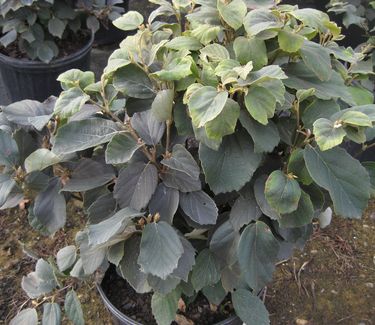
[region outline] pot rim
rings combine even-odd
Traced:
[[[96,283],[96,287],[104,303],[109,309],[111,313],[115,315],[118,319],[122,321],[127,322],[132,325],[144,325],[132,319],[124,314],[113,305],[106,295],[103,289],[102,288],[100,283]],[[223,325],[228,324],[228,321],[234,320],[238,318],[238,316],[234,314],[223,321],[220,322],[213,325]]]
[[[0,64],[8,65],[16,69],[20,69],[24,71],[26,70],[53,69],[59,68],[64,66],[70,63],[78,60],[86,55],[91,49],[94,42],[94,33],[91,33],[90,37],[86,44],[76,52],[72,53],[65,57],[60,58],[53,60],[49,63],[45,63],[40,61],[29,60],[14,58],[8,56],[4,54],[0,53]]]

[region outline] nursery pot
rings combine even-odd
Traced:
[[[97,284],[97,289],[103,301],[105,306],[107,307],[111,314],[114,321],[114,324],[119,325],[148,325],[146,324],[142,324],[125,315],[113,305],[106,295],[102,288],[100,284]],[[215,324],[210,324],[213,325],[241,325],[244,323],[235,315],[232,316],[225,320]]]
[[[90,53],[94,38],[92,34],[86,44],[78,51],[65,57],[54,60],[47,64],[43,62],[30,60],[13,58],[0,53],[0,73],[6,89],[10,95],[11,102],[13,102],[25,99],[30,99],[42,101],[52,95],[58,95],[61,91],[60,83],[56,80],[59,75],[64,72],[71,69],[79,69],[85,71],[90,69]]]
[[[101,23],[99,30],[95,33],[95,44],[98,45],[106,45],[117,44],[125,38],[127,34],[126,32],[119,29],[115,27],[112,23],[112,21],[109,21],[108,26],[108,28],[104,27]],[[124,13],[128,12],[129,6],[129,0],[124,0],[123,4],[119,6],[124,7]]]

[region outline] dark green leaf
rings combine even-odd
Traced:
[[[163,295],[158,293],[154,293],[151,300],[151,304],[152,312],[156,320],[158,325],[170,325],[175,319],[178,307],[178,303],[181,296],[181,291],[177,288],[167,295]]]
[[[38,323],[38,318],[36,310],[33,308],[26,308],[18,313],[10,322],[9,325],[37,325]]]
[[[267,152],[272,152],[277,145],[278,145],[280,141],[280,137],[279,132],[275,124],[270,120],[269,120],[267,125],[263,125],[259,123],[252,119],[246,111],[242,110],[240,114],[240,120],[241,124],[251,136],[254,142],[254,152],[258,153]]]
[[[153,223],[146,225],[143,231],[139,259],[138,257],[138,262],[143,272],[152,274],[161,278],[164,279],[169,275],[177,268],[179,259],[180,259],[184,251],[181,241],[175,230],[165,222],[162,221],[158,223]]]
[[[304,153],[304,157],[308,171],[315,182],[329,192],[333,202],[336,213],[345,217],[352,218],[360,218],[364,209],[366,208],[370,193],[370,182],[368,174],[364,167],[358,161],[353,158],[343,149],[337,147],[323,152],[318,149],[311,146],[307,146]]]
[[[114,188],[114,197],[120,206],[122,208],[131,207],[137,210],[141,210],[147,206],[152,196],[156,189],[158,182],[158,172],[156,168],[153,164],[146,164],[142,162],[136,162],[138,163],[131,164],[121,170]]]
[[[270,174],[266,182],[265,187],[265,196],[270,206],[280,214],[284,214],[293,212],[297,209],[299,200],[301,195],[301,189],[297,181],[290,175],[285,175],[281,170],[276,170]]]
[[[203,249],[205,250],[201,251],[196,259],[196,263],[193,269],[191,281],[195,290],[198,291],[207,286],[215,284],[220,280],[220,266],[218,261],[215,255],[208,249]]]
[[[314,207],[309,195],[306,192],[302,191],[297,210],[296,210],[291,213],[282,215],[280,219],[278,220],[281,227],[286,228],[295,228],[304,226],[311,223],[314,216]]]
[[[11,134],[0,129],[0,165],[4,165],[8,167],[15,166],[18,164],[19,156],[18,147],[16,141],[12,138]]]
[[[131,120],[131,124],[136,131],[140,137],[146,144],[150,145],[154,145],[158,144],[162,137],[164,133],[165,127],[165,123],[159,122],[157,121],[150,110],[134,114]]]
[[[39,222],[47,229],[50,234],[54,233],[65,225],[66,217],[66,202],[64,196],[60,193],[61,187],[61,183],[59,178],[52,178],[49,183],[47,187],[44,191],[39,193],[35,199],[33,213]]]
[[[277,255],[279,251],[279,244],[273,235],[269,227],[263,222],[258,221],[247,226],[241,235],[240,241],[238,247],[238,259],[243,276],[248,285],[256,292],[272,280],[272,275],[275,268],[274,264],[277,258]]]
[[[180,205],[185,214],[192,220],[200,225],[204,225],[215,224],[218,216],[218,210],[215,203],[209,195],[202,191],[197,191],[189,193],[181,193],[180,198]]]
[[[62,191],[73,192],[81,192],[93,189],[101,186],[107,183],[115,178],[115,172],[112,166],[90,159],[84,158],[79,162],[77,166],[74,170],[70,178],[63,187]]]
[[[124,248],[124,255],[119,265],[119,269],[122,277],[127,280],[130,285],[139,293],[145,293],[151,291],[151,287],[149,285],[147,280],[148,275],[142,272],[139,265],[137,261],[139,256],[140,249],[141,237],[136,235],[135,235],[125,241]]]
[[[106,164],[118,164],[127,163],[132,157],[136,151],[140,148],[140,144],[135,140],[127,133],[121,133],[114,136],[109,143],[106,150],[105,154]]]
[[[245,323],[249,325],[269,325],[270,323],[268,311],[260,299],[252,294],[250,291],[243,289],[239,289],[234,292],[232,296],[233,303],[236,313],[241,319]]]
[[[56,262],[58,267],[61,272],[63,272],[70,268],[74,263],[76,260],[77,255],[76,252],[76,248],[74,245],[70,245],[63,248],[59,250],[56,256]]]
[[[218,151],[213,150],[201,143],[199,150],[199,155],[206,178],[206,180],[215,194],[230,192],[234,190],[238,190],[250,180],[253,174],[260,164],[261,159],[261,155],[254,153],[254,149],[252,141],[246,132],[242,131],[229,136],[225,137]],[[236,165],[236,169],[232,167]]]
[[[67,316],[73,323],[75,325],[84,325],[84,320],[83,313],[80,302],[76,293],[73,289],[66,294],[65,301],[64,309]]]
[[[115,134],[121,129],[112,121],[99,118],[90,119],[79,121],[74,121],[60,128],[57,133],[52,151],[58,155],[72,153],[90,148],[110,141]]]
[[[149,210],[152,215],[159,213],[160,217],[160,220],[172,224],[174,216],[177,210],[179,202],[179,194],[178,190],[170,187],[166,187],[163,183],[160,183],[156,189],[150,201],[149,206]]]
[[[61,312],[59,304],[55,303],[44,303],[43,306],[43,312],[42,325],[60,325],[61,323]]]
[[[113,86],[119,91],[130,97],[138,98],[142,99],[153,98],[155,95],[152,84],[146,73],[135,65],[127,65],[114,73]]]

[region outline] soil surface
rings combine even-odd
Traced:
[[[79,32],[76,34],[70,33],[68,37],[64,39],[56,39],[54,40],[59,49],[59,54],[55,59],[63,58],[75,53],[81,49],[85,45],[89,42],[90,39],[89,32]],[[20,49],[17,41],[12,43],[7,47],[0,46],[0,53],[10,57],[19,59],[30,60],[26,52]]]
[[[375,201],[372,201],[362,220],[346,220],[336,217],[328,228],[320,230],[317,226],[303,253],[297,251],[291,259],[278,265],[273,282],[267,289],[266,304],[270,312],[272,325],[370,325],[375,324]],[[21,278],[35,268],[36,259],[29,256],[47,257],[66,245],[74,243],[74,235],[85,223],[85,218],[79,206],[70,207],[67,226],[52,237],[44,237],[32,230],[28,223],[25,211],[12,210],[0,213],[0,324],[7,324],[20,308],[33,305],[21,288]],[[97,292],[93,280],[83,284],[76,284],[86,320],[86,324],[99,325],[115,324],[103,304]],[[70,324],[65,318],[63,324]],[[147,320],[146,325],[154,324]],[[194,311],[200,311],[196,305]],[[208,322],[204,325],[212,324]]]

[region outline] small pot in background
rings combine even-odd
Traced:
[[[92,34],[90,38],[87,42],[81,49],[76,52],[65,57],[54,60],[47,64],[47,63],[25,59],[18,59],[10,57],[0,53],[0,73],[6,89],[9,94],[11,102],[14,102],[26,99],[30,99],[37,100],[42,102],[52,95],[58,95],[62,90],[57,78],[61,73],[71,69],[79,69],[85,71],[90,69],[90,54],[94,38]]]

